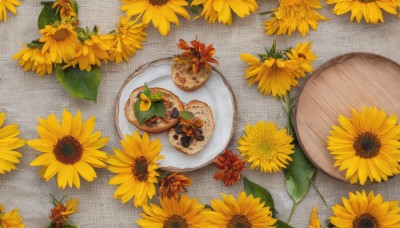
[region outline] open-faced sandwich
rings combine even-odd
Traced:
[[[168,134],[169,140],[174,147],[180,151],[187,154],[194,154],[200,151],[209,141],[213,133],[215,127],[213,114],[211,109],[206,103],[196,100],[190,102],[184,106],[185,111],[180,112],[180,119],[179,124],[172,128],[170,130]]]
[[[177,96],[171,92],[162,88],[148,88],[146,84],[144,87],[139,87],[132,92],[125,106],[125,114],[129,122],[131,123],[141,130],[151,133],[160,133],[165,131],[178,124],[179,120],[179,114],[184,108],[183,104]]]
[[[184,40],[180,39],[177,47],[185,51],[182,54],[176,57],[174,63],[172,67],[172,78],[175,84],[181,89],[187,91],[192,91],[197,89],[206,83],[209,78],[211,74],[211,63],[218,64],[217,59],[213,57],[215,50],[211,44],[207,46],[196,39],[196,40],[191,41],[191,46],[188,45]]]

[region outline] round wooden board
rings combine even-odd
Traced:
[[[334,159],[327,149],[326,142],[333,125],[339,125],[338,118],[340,114],[351,117],[351,113],[352,107],[359,111],[364,106],[375,106],[386,111],[388,115],[395,114],[399,117],[400,111],[400,65],[393,61],[384,57],[369,53],[349,53],[332,59],[321,66],[309,77],[299,95],[293,119],[299,142],[308,157],[316,167],[334,178],[348,182],[345,178],[345,171],[340,172],[339,169],[334,167]]]

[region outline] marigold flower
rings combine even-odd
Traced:
[[[223,179],[224,182],[226,186],[230,186],[240,179],[241,174],[241,171],[245,170],[245,168],[244,161],[239,158],[238,155],[234,154],[231,150],[226,150],[223,154],[218,156],[214,161],[218,170],[219,169],[222,171],[217,172],[214,176],[215,179],[219,180]]]
[[[49,217],[53,224],[54,223],[54,228],[60,228],[67,224],[64,223],[68,220],[69,215],[76,213],[78,210],[77,205],[78,207],[78,199],[72,199],[68,200],[65,204],[62,201],[58,202],[54,198],[55,203],[55,207],[51,209],[51,213]]]
[[[160,194],[164,199],[164,197],[173,198],[178,198],[179,191],[180,192],[187,192],[187,190],[184,186],[189,186],[192,184],[192,180],[188,177],[182,174],[176,172],[169,175],[162,179],[161,185],[160,188]]]

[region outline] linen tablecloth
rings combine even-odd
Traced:
[[[38,77],[32,73],[24,73],[15,60],[10,57],[21,49],[20,44],[29,42],[39,37],[37,26],[37,18],[41,9],[40,0],[25,0],[18,9],[18,16],[9,16],[7,23],[0,23],[0,112],[7,112],[6,124],[18,123],[22,132],[21,137],[28,139],[37,138],[36,126],[39,118],[54,112],[59,119],[64,108],[76,113],[79,108],[86,119],[93,115],[97,116],[96,130],[102,131],[103,135],[111,137],[104,150],[112,154],[112,148],[120,147],[118,135],[115,126],[115,102],[118,91],[125,79],[136,69],[149,61],[179,53],[175,45],[180,37],[188,41],[198,36],[204,43],[214,43],[221,64],[217,67],[225,76],[236,96],[238,107],[236,131],[230,145],[233,150],[237,146],[236,141],[242,134],[246,124],[253,124],[260,120],[274,121],[282,127],[286,127],[286,118],[282,113],[280,102],[271,97],[266,97],[260,94],[255,86],[248,87],[243,77],[246,64],[240,60],[239,55],[246,52],[254,54],[263,52],[264,48],[272,45],[273,40],[277,40],[278,47],[283,48],[293,46],[300,41],[314,41],[313,48],[319,59],[314,63],[315,68],[336,55],[354,51],[373,52],[387,57],[399,62],[400,57],[399,46],[400,28],[398,18],[384,13],[385,24],[373,25],[350,23],[349,19],[350,15],[340,17],[333,15],[333,6],[325,6],[321,13],[330,20],[321,22],[318,31],[312,31],[305,39],[298,34],[291,36],[265,36],[262,23],[270,16],[252,15],[244,19],[235,18],[232,26],[217,24],[208,24],[203,18],[192,21],[179,20],[182,24],[178,27],[172,26],[171,34],[164,38],[151,25],[147,29],[148,37],[143,49],[127,63],[102,65],[102,77],[97,103],[72,98],[61,86],[54,76]],[[80,211],[71,218],[82,227],[137,227],[136,222],[142,209],[135,209],[131,201],[123,205],[117,200],[113,199],[113,193],[116,187],[108,185],[108,180],[114,175],[106,170],[97,170],[98,178],[90,183],[82,181],[81,189],[67,189],[63,191],[58,188],[54,178],[47,183],[37,175],[38,168],[30,167],[29,163],[39,154],[31,148],[25,146],[20,150],[23,154],[18,170],[0,176],[0,203],[6,204],[6,211],[18,206],[27,227],[42,227],[49,224],[49,211],[52,206],[50,193],[60,198],[65,195],[78,198]],[[341,201],[341,196],[348,196],[348,192],[365,189],[380,193],[388,200],[399,200],[400,186],[399,177],[392,178],[387,183],[368,185],[364,187],[354,186],[334,180],[319,171],[314,181],[325,197],[329,207]],[[83,26],[99,26],[101,32],[106,33],[114,29],[123,12],[119,10],[121,3],[117,0],[76,0],[79,4],[79,17]],[[198,197],[201,202],[206,203],[224,193],[236,195],[244,189],[241,181],[232,187],[225,187],[222,182],[213,180],[213,176],[216,171],[212,164],[203,169],[187,173],[193,180],[193,185],[188,188],[188,194],[193,197]],[[258,170],[250,170],[248,166],[244,176],[268,189],[273,196],[280,220],[287,221],[292,205],[292,201],[286,192],[283,173],[268,174],[262,173]],[[330,208],[326,208],[315,190],[311,188],[309,194],[297,207],[291,222],[293,227],[307,227],[312,206],[319,206],[320,218],[323,223],[332,213]],[[259,11],[270,11],[277,5],[277,1],[259,1],[260,6]]]

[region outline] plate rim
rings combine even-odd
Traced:
[[[309,75],[304,81],[303,85],[301,85],[296,93],[294,109],[292,113],[291,119],[297,136],[297,140],[304,153],[312,164],[319,170],[331,178],[352,185],[356,185],[361,186],[359,183],[351,184],[349,180],[343,179],[332,175],[332,174],[321,168],[321,166],[313,160],[306,150],[302,141],[299,137],[299,133],[297,124],[297,120],[298,104],[303,93],[304,89],[309,82],[312,77],[319,74],[332,66],[332,61],[339,61],[335,64],[346,61],[357,56],[368,56],[380,58],[395,64],[400,67],[400,64],[395,61],[394,60],[376,53],[368,52],[349,52],[347,53],[338,55],[329,59],[314,70],[314,72]],[[369,185],[376,184],[374,181],[373,183],[369,183]],[[338,170],[337,168],[337,172],[341,172]]]
[[[128,76],[120,87],[118,93],[115,103],[115,125],[120,139],[123,140],[125,136],[123,135],[119,126],[119,102],[123,91],[130,81],[145,71],[151,66],[159,63],[168,62],[172,62],[175,57],[164,57],[151,61],[140,66],[135,70]],[[233,105],[232,122],[232,129],[229,136],[229,139],[224,147],[224,150],[228,147],[232,140],[234,133],[236,129],[237,111],[237,103],[235,95],[230,85],[222,73],[212,66],[212,70],[221,78],[224,84],[227,88],[231,96],[231,100]],[[165,170],[172,172],[187,172],[203,168],[213,162],[214,158],[209,161],[199,166],[194,167],[190,168],[185,168],[183,169],[171,166],[164,167],[160,167],[160,169]],[[222,150],[218,155],[222,153]]]

